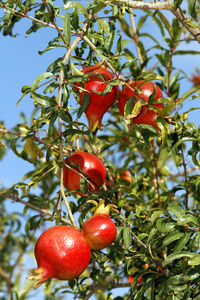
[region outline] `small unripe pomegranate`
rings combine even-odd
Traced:
[[[110,209],[115,209],[116,206],[111,204],[104,206],[104,203],[102,199],[98,202],[100,203],[95,212],[93,216],[88,219],[83,225],[82,230],[82,232],[86,239],[87,239],[91,249],[95,250],[99,250],[103,249],[107,247],[115,240],[117,232],[115,223],[110,219],[109,213]],[[93,203],[97,205],[96,201],[91,200],[87,201]]]
[[[128,171],[123,171],[120,175],[121,178],[127,182],[127,183],[132,184],[132,180],[131,173],[127,170]]]
[[[56,225],[44,231],[40,236],[35,246],[35,256],[38,266],[38,268],[29,273],[31,275],[26,279],[38,281],[33,285],[34,289],[38,288],[41,284],[45,282],[51,278],[55,278],[61,280],[71,280],[77,277],[85,270],[89,263],[91,255],[91,251],[88,243],[86,239],[80,231],[74,228],[64,225]]]
[[[84,196],[85,194],[80,192],[80,186],[81,174],[85,175],[89,182],[87,183],[88,190],[92,191],[90,192],[98,191],[99,189],[103,184],[106,178],[106,170],[104,165],[102,161],[95,155],[81,150],[77,150],[77,151],[68,157],[65,161],[65,165],[70,165],[70,161],[71,162],[77,165],[77,167],[73,166],[72,165],[72,169],[71,169],[64,165],[63,168],[63,183],[66,188],[70,191],[77,191],[77,194]],[[91,184],[89,184],[90,181]]]
[[[80,71],[84,73],[94,73],[94,75],[89,76],[83,87],[85,90],[83,91],[77,87],[81,87],[81,83],[75,83],[76,86],[75,89],[80,91],[79,95],[80,97],[80,104],[84,103],[83,102],[83,96],[86,92],[90,97],[90,101],[85,111],[86,116],[89,124],[89,128],[94,132],[97,128],[102,129],[102,119],[104,115],[115,101],[117,98],[119,90],[117,85],[113,86],[113,88],[109,92],[104,95],[100,94],[107,88],[108,84],[107,82],[113,79],[113,75],[107,70],[105,66],[100,63],[98,63],[93,66],[87,67]],[[103,78],[99,77],[100,74]]]
[[[160,89],[157,85],[152,82],[145,82],[141,80],[136,82],[132,80],[129,84],[131,88],[135,90],[135,92],[130,89],[129,87],[125,86],[123,88],[121,93],[119,97],[118,104],[120,112],[124,117],[124,108],[127,101],[133,96],[134,96],[136,100],[135,103],[140,99],[144,100],[148,103],[149,97],[153,94],[154,86],[156,89],[155,101],[163,97],[162,91]],[[136,124],[145,124],[153,126],[157,131],[159,128],[156,122],[156,119],[158,115],[155,111],[151,110],[145,105],[143,107],[142,105],[140,112],[136,116],[132,118],[132,122]],[[163,103],[155,103],[151,105],[161,110],[163,106]],[[142,93],[140,93],[134,88],[136,88],[142,91]]]

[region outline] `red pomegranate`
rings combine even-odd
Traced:
[[[81,83],[75,83],[76,86],[75,89],[80,91],[79,95],[80,97],[80,104],[84,103],[83,102],[83,96],[86,92],[90,97],[90,101],[85,111],[86,116],[89,124],[89,128],[94,132],[97,128],[102,129],[102,119],[105,113],[115,101],[117,98],[119,90],[117,85],[113,86],[113,88],[109,92],[102,96],[102,94],[108,86],[107,82],[113,79],[113,75],[107,70],[105,66],[100,63],[98,63],[93,66],[86,67],[80,72],[87,73],[93,73],[94,75],[89,76],[83,87],[87,91],[82,91],[77,87],[81,87]],[[102,78],[97,75],[100,75],[104,78]]]
[[[81,150],[77,150],[77,151],[68,157],[65,161],[65,165],[70,165],[70,162],[77,165],[77,167],[73,166],[73,170],[64,165],[63,168],[63,183],[66,188],[70,191],[77,191],[77,194],[84,196],[85,194],[80,192],[80,184],[81,176],[78,174],[84,174],[87,178],[91,184],[87,183],[88,190],[92,191],[90,192],[98,191],[99,189],[103,184],[105,180],[106,176],[106,170],[104,165],[102,161],[95,155]]]
[[[56,225],[44,231],[40,236],[35,246],[35,255],[38,266],[38,268],[29,273],[30,276],[26,279],[38,281],[33,286],[34,289],[38,288],[41,284],[45,282],[51,278],[55,278],[61,280],[71,280],[77,277],[85,270],[89,263],[91,255],[91,251],[88,243],[86,239],[80,231],[74,228],[64,225]]]
[[[100,200],[100,203],[93,216],[88,219],[83,225],[82,230],[82,232],[86,239],[87,239],[91,249],[96,250],[100,250],[105,248],[109,246],[115,239],[117,232],[115,223],[110,219],[109,213],[110,209],[115,209],[116,206],[111,204],[106,206],[104,206],[104,204],[103,200]],[[91,200],[92,201],[87,201],[90,202],[95,203],[95,201]]]
[[[153,93],[153,91],[155,86],[156,90],[155,101],[163,97],[162,91],[160,89],[157,85],[152,82],[145,82],[141,80],[142,81],[136,81],[138,82],[133,81],[128,84],[135,90],[135,94],[129,87],[125,86],[123,88],[121,93],[119,97],[118,104],[120,112],[124,117],[124,108],[127,101],[133,96],[135,97],[136,101],[137,102],[140,98],[148,102],[149,98]],[[138,124],[145,124],[153,126],[157,131],[159,128],[156,122],[156,119],[158,115],[155,111],[151,110],[145,105],[146,106],[142,106],[140,111],[138,115],[132,118],[132,122]],[[152,106],[156,107],[160,110],[162,109],[163,105],[163,103],[159,103],[155,104],[152,104]],[[140,90],[143,92],[139,93],[135,88],[135,87]]]

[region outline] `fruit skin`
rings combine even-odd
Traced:
[[[32,287],[35,289],[39,287],[44,282],[51,278],[55,278],[61,280],[71,280],[77,277],[85,270],[89,263],[91,255],[91,251],[88,242],[80,231],[74,228],[64,225],[56,225],[45,230],[40,236],[35,246],[35,255],[38,266],[38,269],[34,269],[30,275],[27,279],[32,280],[37,280],[36,284]]]
[[[98,214],[93,216],[86,221],[83,226],[82,231],[86,239],[87,239],[91,249],[95,250],[99,250],[103,249],[107,247],[115,240],[117,232],[115,224],[111,219],[109,215],[110,214]]]
[[[141,98],[147,102],[148,102],[150,95],[153,93],[154,85],[156,89],[155,101],[163,97],[162,91],[160,89],[157,85],[152,82],[144,82],[142,79],[141,81],[134,82],[136,81],[132,81],[128,84],[135,90],[136,94],[129,87],[125,86],[123,88],[118,100],[118,104],[120,112],[124,117],[124,111],[125,103],[133,96],[135,96],[137,102]],[[132,118],[132,122],[136,124],[145,124],[153,126],[157,131],[159,128],[156,122],[156,119],[158,115],[155,111],[148,109],[146,105],[141,107],[141,110],[138,115]],[[155,107],[156,107],[160,110],[162,109],[163,105],[163,103],[159,103],[151,105]],[[135,87],[142,91],[140,95],[135,89]]]
[[[113,79],[113,75],[107,70],[105,66],[100,63],[98,63],[93,66],[87,67],[80,71],[85,74],[88,73],[95,73],[93,75],[89,76],[83,87],[88,92],[84,91],[79,93],[80,99],[80,104],[84,103],[83,102],[83,96],[86,92],[90,97],[90,101],[85,111],[86,116],[89,124],[89,128],[94,131],[98,128],[102,129],[102,119],[105,113],[116,100],[119,92],[118,86],[113,86],[112,90],[104,95],[100,95],[94,92],[102,93],[108,85],[105,81],[109,81]],[[75,90],[82,91],[77,87],[81,87],[81,83],[75,83]],[[99,74],[105,79],[103,80],[102,78],[95,74]]]
[[[82,150],[77,150],[65,160],[65,164],[69,164],[71,162],[78,165],[81,168],[79,169],[73,166],[72,168],[80,173],[84,172],[88,179],[94,187],[94,189],[93,190],[92,186],[88,183],[87,182],[88,188],[91,192],[98,191],[99,189],[103,184],[106,178],[106,171],[105,167],[103,163],[96,155],[86,152]],[[70,191],[80,190],[80,184],[81,176],[72,170],[68,168],[64,165],[63,168],[63,183],[66,188]],[[79,192],[76,193],[82,196],[86,195],[86,194]]]
[[[116,225],[111,219],[109,215],[110,210],[114,210],[118,213],[117,209],[116,211],[116,206],[112,204],[109,204],[105,207],[104,202],[101,198],[98,205],[96,201],[92,200],[87,201],[87,202],[92,203],[97,207],[95,211],[93,216],[88,219],[83,225],[82,230],[82,232],[86,239],[87,239],[91,249],[95,250],[99,250],[103,249],[107,247],[115,240],[117,232]]]

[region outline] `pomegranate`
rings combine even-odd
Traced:
[[[132,184],[132,180],[131,173],[127,170],[128,171],[123,171],[120,175],[121,178],[127,182],[127,183]]]
[[[134,89],[135,93],[129,87],[125,86],[123,88],[121,93],[119,97],[118,104],[120,112],[124,117],[124,108],[127,101],[133,96],[134,96],[136,100],[135,103],[139,101],[139,99],[142,99],[148,102],[149,98],[153,93],[154,88],[155,86],[156,90],[155,101],[163,97],[162,91],[160,89],[157,85],[152,82],[145,82],[141,80],[136,82],[132,81],[129,83],[130,87]],[[145,105],[143,107],[142,105],[140,112],[136,116],[132,118],[132,122],[136,124],[145,124],[153,126],[157,131],[159,128],[156,122],[156,119],[158,115],[155,111],[151,110]],[[151,105],[161,110],[163,106],[163,103],[156,103]],[[140,90],[143,92],[139,93],[135,88],[135,87]]]
[[[102,129],[102,119],[106,111],[107,111],[117,98],[119,90],[117,85],[113,86],[113,88],[109,92],[104,95],[102,94],[108,86],[107,82],[113,79],[113,75],[107,70],[105,66],[100,63],[98,63],[93,66],[86,67],[80,72],[87,73],[93,73],[94,75],[89,76],[83,87],[87,91],[83,91],[77,87],[81,87],[81,83],[75,83],[75,90],[79,90],[80,104],[84,103],[83,102],[83,96],[86,92],[90,97],[90,101],[85,111],[86,116],[89,124],[89,128],[94,132],[97,128]],[[100,74],[103,78],[99,77]]]
[[[89,182],[87,184],[87,189],[91,191],[91,192],[98,191],[99,189],[103,184],[106,178],[106,170],[104,165],[102,161],[95,155],[81,150],[77,150],[77,151],[68,157],[65,161],[65,165],[70,165],[70,161],[71,162],[75,164],[79,166],[76,166],[78,167],[72,166],[73,170],[64,165],[63,168],[63,183],[66,188],[70,191],[74,191],[76,190],[78,194],[82,196],[87,195],[85,194],[80,192],[80,186],[81,174],[85,175]]]
[[[77,277],[85,270],[89,263],[91,255],[91,251],[88,243],[86,239],[80,231],[74,228],[64,225],[56,225],[44,231],[40,236],[35,246],[35,255],[38,266],[38,268],[29,273],[30,276],[26,279],[38,281],[33,285],[34,289],[38,288],[41,284],[45,282],[51,278],[55,278],[61,280],[71,280]]]
[[[93,216],[88,219],[83,225],[82,230],[82,232],[86,239],[87,239],[91,249],[96,250],[100,250],[105,248],[111,244],[115,239],[117,232],[115,223],[112,221],[109,215],[109,211],[112,209],[117,211],[118,212],[115,208],[117,206],[110,204],[106,206],[105,207],[103,200],[100,200],[97,208]],[[94,203],[97,207],[97,205],[96,201],[90,200],[87,202]]]

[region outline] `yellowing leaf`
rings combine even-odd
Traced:
[[[30,139],[27,139],[23,149],[27,154],[27,155],[31,156],[31,158],[35,160],[37,157],[42,158],[44,156],[42,152],[39,148],[34,142],[32,138],[28,138]]]
[[[0,147],[2,147],[6,149],[8,148],[0,141]]]

